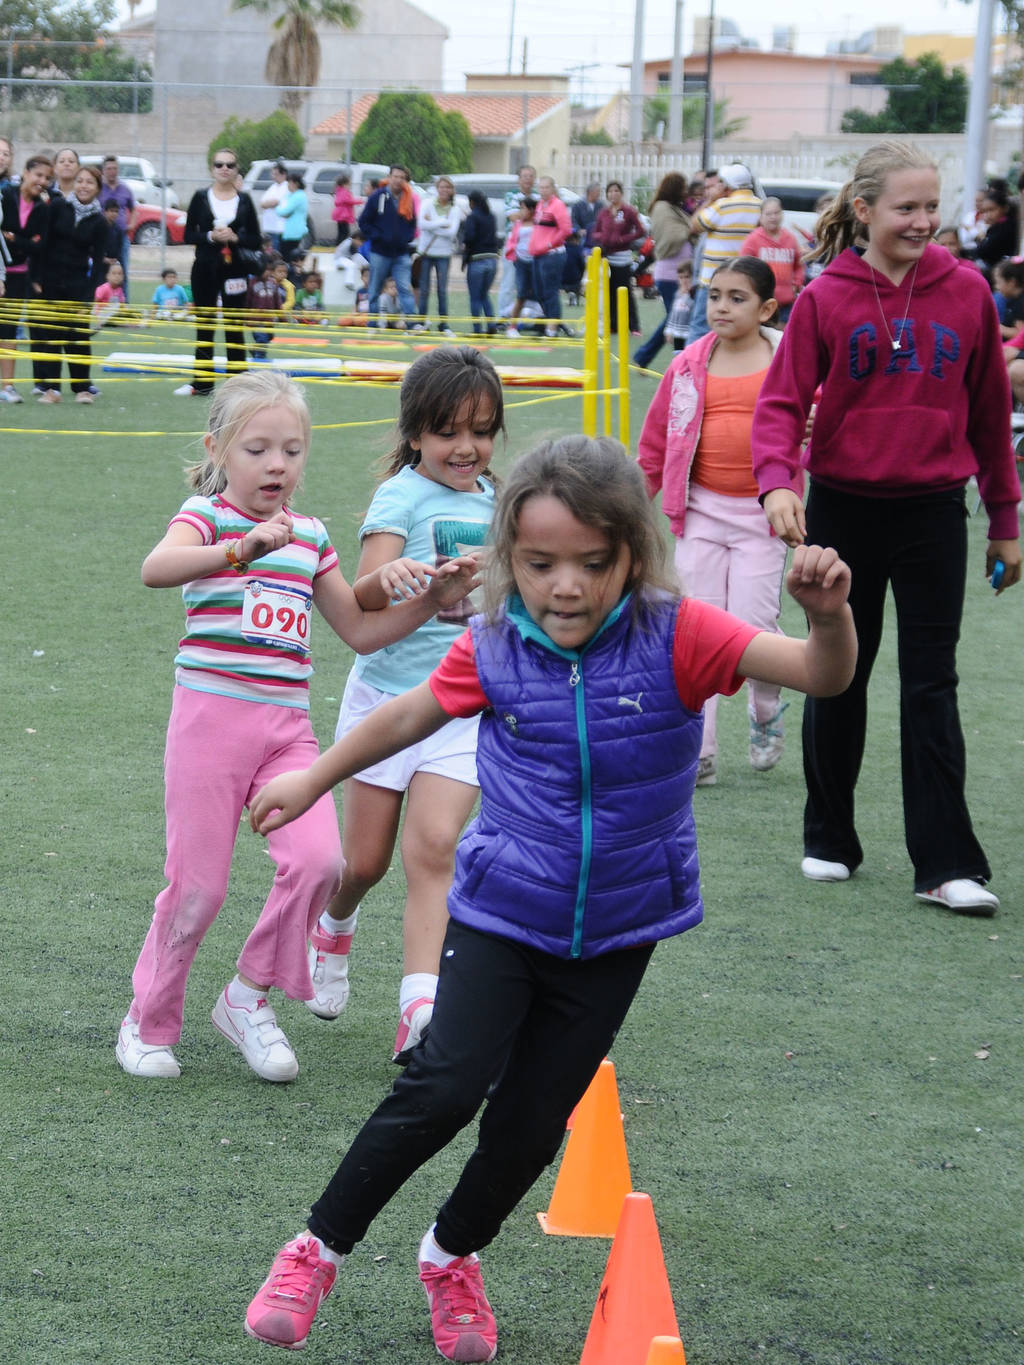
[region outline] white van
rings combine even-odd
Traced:
[[[336,225],[331,217],[335,188],[338,177],[344,172],[351,176],[350,190],[357,199],[363,197],[364,183],[369,182],[374,185],[389,174],[389,166],[373,163],[354,163],[350,165],[337,161],[308,161],[283,158],[282,162],[289,172],[296,171],[303,176],[309,207],[310,230],[315,244],[333,245],[337,239]],[[271,184],[271,168],[277,160],[260,160],[254,161],[244,179],[243,187],[251,196],[258,212],[260,208],[260,200]]]
[[[116,153],[119,165],[119,178],[128,185],[137,202],[159,206],[164,204],[164,194],[166,190],[166,207],[179,208],[180,204],[171,180],[164,181],[157,173],[153,163],[144,158],[133,156],[122,156]],[[80,157],[81,164],[101,166],[105,155],[85,154]]]

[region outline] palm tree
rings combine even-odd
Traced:
[[[317,86],[321,68],[321,48],[316,26],[320,23],[333,24],[343,28],[354,29],[362,16],[357,6],[348,0],[233,0],[234,10],[249,8],[265,14],[280,10],[272,25],[278,34],[269,47],[265,65],[265,75],[268,83],[282,88],[280,105],[296,119],[304,97],[303,89]]]

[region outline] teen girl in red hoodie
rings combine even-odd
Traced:
[[[986,575],[1003,562],[1000,592],[1021,578],[1017,507],[1019,491],[1010,439],[1010,400],[994,304],[984,280],[930,241],[939,226],[939,179],[933,162],[912,144],[890,141],[869,149],[819,224],[817,253],[831,264],[800,295],[757,402],[752,443],[754,469],[766,514],[776,532],[792,546],[809,541],[834,547],[853,569],[850,599],[861,649],[855,679],[842,697],[809,701],[804,710],[803,743],[808,796],[805,810],[803,875],[818,881],[846,880],[864,856],[854,826],[854,792],[864,748],[867,684],[880,640],[886,591],[890,585],[896,602],[901,699],[901,746],[905,829],[917,896],[961,912],[992,915],[999,902],[985,887],[990,867],[972,829],[964,795],[965,755],[957,704],[956,654],[966,578],[965,483],[975,474],[989,520]],[[806,509],[791,487],[812,400],[822,386],[805,461],[811,480]]]

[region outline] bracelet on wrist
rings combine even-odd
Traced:
[[[249,568],[249,562],[241,560],[237,552],[237,545],[241,544],[240,540],[230,540],[225,543],[224,549],[227,562],[234,570],[239,575],[247,573]]]

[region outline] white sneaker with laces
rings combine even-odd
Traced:
[[[927,902],[939,904],[958,912],[972,915],[988,917],[994,915],[1000,904],[998,898],[973,879],[959,878],[948,881],[933,889],[915,893],[917,899]]]
[[[117,1061],[125,1072],[134,1076],[161,1078],[176,1078],[180,1076],[180,1067],[169,1045],[148,1045],[142,1042],[139,1036],[139,1023],[126,1016],[122,1023],[115,1049]]]
[[[769,771],[781,760],[785,745],[785,737],[782,717],[789,704],[784,702],[771,719],[763,723],[758,723],[754,717],[750,717],[750,734],[749,755],[751,766],[757,771]]]
[[[24,400],[13,385],[7,384],[0,392],[0,401],[10,404],[21,404]]]
[[[278,1025],[274,1011],[265,997],[260,997],[253,1009],[230,1004],[225,986],[210,1016],[215,1027],[242,1053],[251,1069],[263,1079],[275,1082],[287,1082],[295,1079],[298,1073],[297,1059],[284,1033]]]

